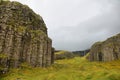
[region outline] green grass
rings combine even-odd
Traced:
[[[69,51],[62,50],[54,53],[57,54],[64,54]]]
[[[18,80],[120,80],[120,60],[116,61],[108,62],[90,62],[85,59],[85,57],[81,58],[80,57],[76,57],[72,59],[68,59],[60,60],[55,61],[55,64],[47,68],[34,68],[26,67],[22,69],[12,69],[11,72],[6,75],[4,75],[4,77],[0,79],[1,80],[17,80],[18,77]]]

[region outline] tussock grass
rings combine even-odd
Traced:
[[[47,68],[34,68],[28,67],[27,69],[27,67],[20,69],[12,69],[10,73],[7,74],[7,75],[0,79],[1,80],[120,80],[120,60],[109,62],[91,62],[87,61],[85,57],[79,58],[81,57],[76,57],[72,59],[57,60],[52,66],[51,66]]]

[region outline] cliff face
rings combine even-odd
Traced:
[[[109,61],[116,60],[120,59],[120,34],[117,35],[107,39],[106,41],[102,42],[98,42],[93,45],[90,51],[90,53],[89,57],[88,57],[90,61]]]
[[[4,68],[8,68],[12,67],[14,68],[18,67],[24,62],[29,63],[31,66],[36,67],[43,67],[51,65],[51,64],[53,61],[51,57],[53,57],[54,54],[52,52],[52,42],[50,38],[48,37],[47,33],[47,29],[45,24],[41,16],[38,15],[33,12],[30,8],[25,5],[20,4],[22,3],[14,2],[4,2],[0,3],[0,67]]]

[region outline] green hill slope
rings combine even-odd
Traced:
[[[87,61],[85,57],[81,58],[80,57],[76,57],[72,59],[68,59],[60,60],[56,61],[55,64],[47,68],[31,68],[26,66],[28,65],[22,65],[24,66],[20,69],[12,69],[12,70],[9,74],[2,76],[4,77],[0,79],[1,80],[120,80],[120,60],[109,62],[91,62]]]
[[[56,60],[65,59],[69,59],[74,57],[74,54],[73,53],[68,51],[61,50],[56,52],[55,51],[54,59]]]

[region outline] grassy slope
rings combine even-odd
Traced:
[[[12,72],[11,72],[5,77],[0,79],[1,80],[120,80],[120,61],[106,62],[102,63],[98,62],[91,62],[87,61],[84,57],[82,58],[77,57],[73,59],[71,59],[59,60],[55,62],[55,64],[48,68],[36,68],[32,69],[34,68],[30,68],[26,67],[28,68],[18,69],[13,69]]]

